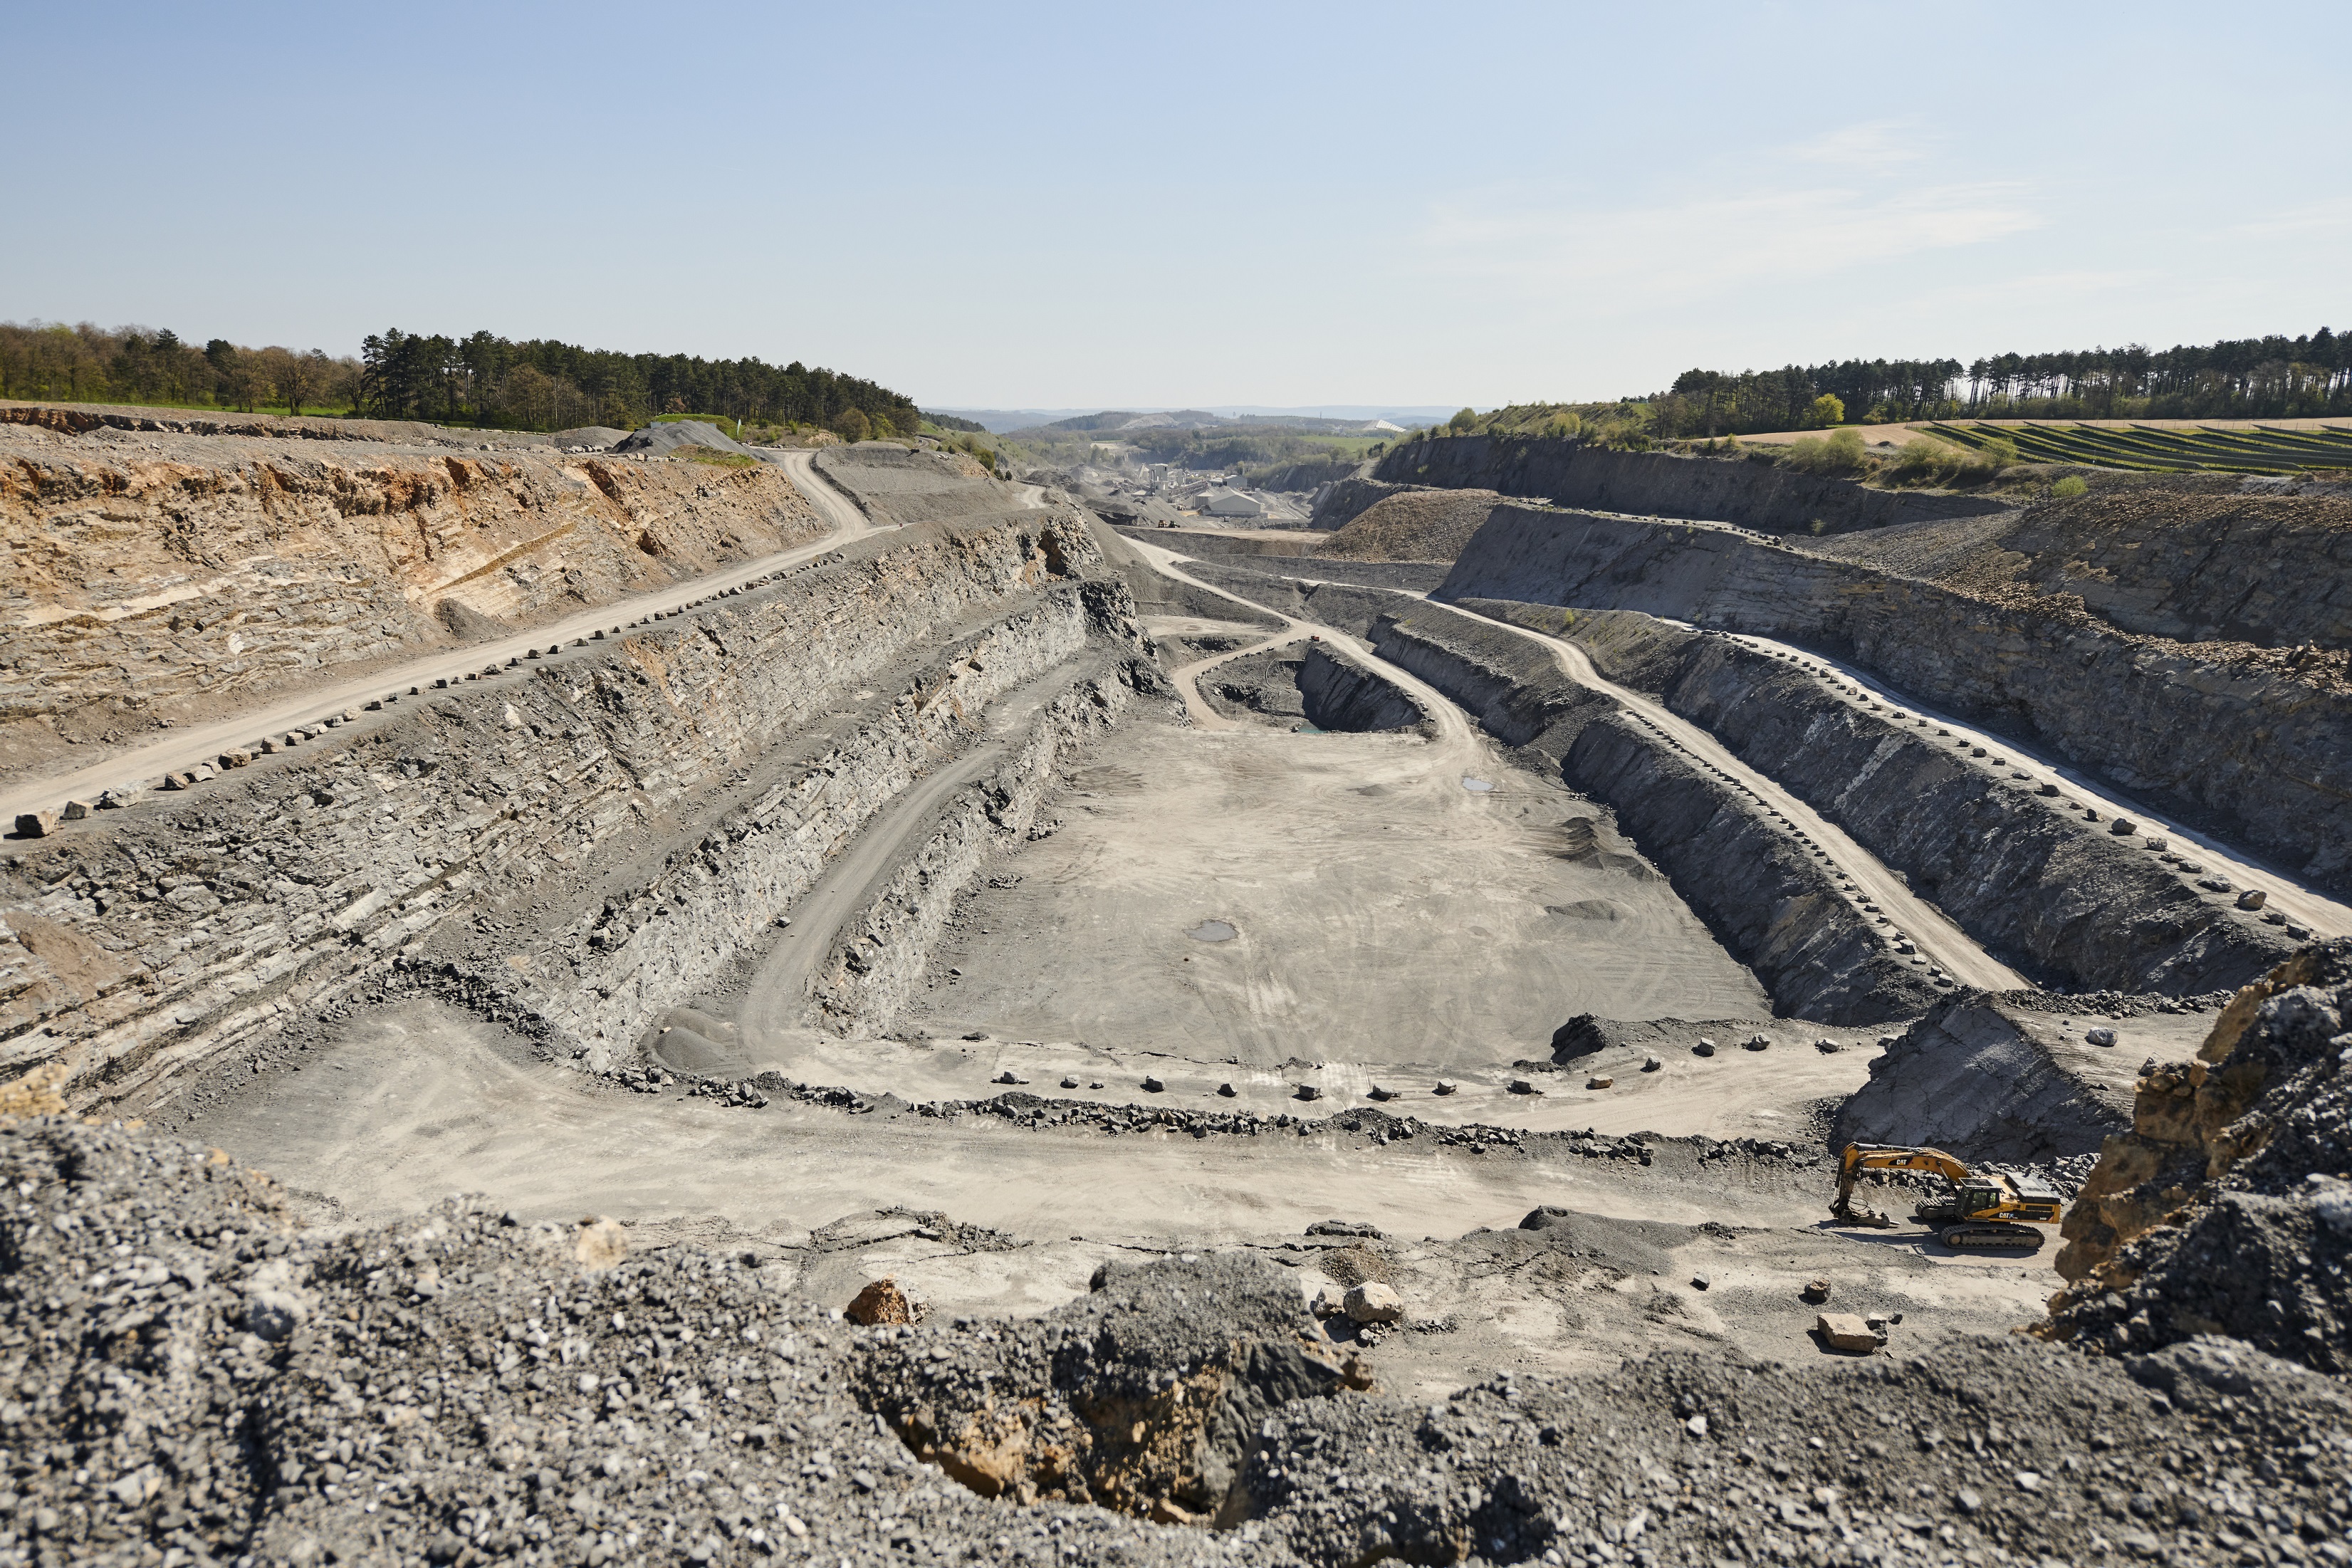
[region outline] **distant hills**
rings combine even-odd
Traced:
[[[1319,429],[1335,433],[1362,431],[1381,422],[1407,428],[1447,417],[1454,409],[1432,405],[1326,405],[1287,408],[1261,405],[1229,405],[1223,410],[1151,408],[1129,410],[942,408],[935,411],[971,421],[996,434],[1039,429],[1058,434],[1080,434],[1154,429],[1201,429],[1278,425],[1294,429]]]

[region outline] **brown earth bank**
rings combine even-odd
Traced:
[[[780,468],[562,453],[548,446],[504,446],[490,451],[383,440],[308,440],[280,435],[191,435],[99,426],[79,435],[0,423],[0,534],[7,543],[0,596],[8,657],[0,666],[0,773],[72,762],[74,748],[208,716],[437,647],[453,647],[782,550],[822,533],[820,515]]]

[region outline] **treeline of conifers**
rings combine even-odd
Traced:
[[[1671,389],[1649,397],[1652,433],[1671,437],[1784,431],[1822,422],[1816,400],[1835,397],[1848,423],[1883,423],[1946,418],[2270,418],[2352,415],[2352,338],[2324,328],[2301,337],[2275,335],[2154,351],[2141,345],[2032,354],[2005,353],[1975,360],[1855,360],[1738,374],[1693,369],[1677,377]]]
[[[0,398],[333,413],[548,431],[590,425],[631,426],[666,412],[721,415],[768,426],[822,426],[858,438],[915,432],[922,417],[910,399],[867,380],[802,365],[771,366],[756,358],[715,361],[680,354],[635,354],[590,350],[550,340],[514,342],[484,331],[461,338],[392,331],[368,337],[358,358],[276,347],[248,348],[216,338],[199,347],[169,330],[0,322]]]

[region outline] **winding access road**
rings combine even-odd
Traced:
[[[1914,715],[1951,732],[1948,742],[1959,760],[2001,773],[2019,772],[2038,782],[2057,785],[2062,797],[2079,807],[2097,810],[2105,819],[2127,817],[2145,833],[2165,837],[2176,851],[2193,847],[2204,875],[2220,874],[2231,879],[2233,892],[2255,888],[2268,894],[2268,906],[2323,938],[2352,933],[2352,907],[2321,893],[2299,879],[2170,817],[2110,794],[2088,773],[2009,737],[1979,728],[1894,689],[1860,668],[1797,645],[1739,632],[1735,640],[1759,651],[1784,654],[1796,668],[1822,677],[1835,693],[1857,706],[1876,702],[1894,711]],[[1967,754],[1974,747],[1985,748],[1982,759]]]
[[[462,676],[606,629],[629,626],[816,557],[877,530],[861,510],[816,472],[809,451],[789,451],[773,460],[831,526],[822,539],[652,591],[635,595],[504,637],[439,651],[320,687],[215,721],[167,731],[152,740],[112,750],[69,773],[15,783],[0,792],[0,829],[12,826],[17,815],[58,807],[70,798],[92,799],[110,788],[150,784],[162,775],[209,763],[226,751],[250,746],[258,737],[314,724],[386,693]]]
[[[1474,616],[1545,647],[1570,679],[1618,703],[1622,710],[1701,765],[1733,783],[1791,827],[1804,834],[1855,887],[1847,896],[1857,905],[1876,904],[1875,915],[1864,909],[1862,918],[1909,941],[1925,959],[1958,984],[1993,990],[2026,988],[2031,982],[1994,958],[1942,911],[1913,892],[1896,873],[1792,793],[1739,759],[1705,729],[1675,714],[1664,705],[1601,677],[1582,650],[1570,643],[1492,617]],[[1160,572],[1284,621],[1285,630],[1267,641],[1187,667],[1178,674],[1189,707],[1206,711],[1192,679],[1207,667],[1308,634],[1318,635],[1349,649],[1384,675],[1413,691],[1444,725],[1467,725],[1456,704],[1334,629],[1306,622],[1208,584],[1180,571],[1175,553],[1140,541],[1130,541]],[[1426,599],[1426,595],[1401,594],[1401,597]],[[1475,613],[1448,605],[1465,616]]]

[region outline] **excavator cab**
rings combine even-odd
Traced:
[[[1850,1143],[1841,1155],[1839,1185],[1832,1215],[1836,1223],[1889,1227],[1895,1223],[1885,1213],[1853,1204],[1853,1191],[1861,1173],[1871,1169],[1919,1171],[1941,1176],[1949,1185],[1948,1195],[1923,1202],[1916,1207],[1913,1219],[1937,1228],[1940,1239],[1952,1247],[2040,1247],[2046,1238],[2039,1226],[2059,1223],[2063,1209],[2060,1193],[2040,1179],[1974,1172],[1956,1157],[1937,1149]]]

